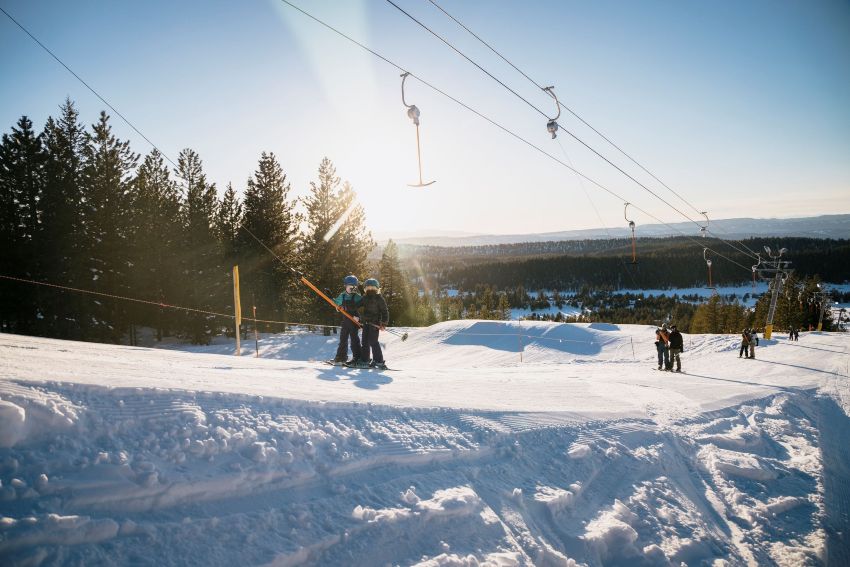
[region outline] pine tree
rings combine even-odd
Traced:
[[[39,246],[41,207],[43,195],[45,154],[42,148],[41,136],[34,133],[31,121],[25,115],[17,121],[17,128],[13,127],[11,135],[4,134],[0,146],[0,223],[4,243],[0,252],[0,273],[27,279],[40,279],[43,265],[39,256]],[[40,295],[37,289],[4,281],[0,290],[4,296],[0,304],[2,325],[18,332],[31,333],[43,331],[42,327],[36,323],[43,318],[43,308],[39,301]]]
[[[356,200],[355,191],[347,184],[340,189],[340,180],[332,163],[328,158],[324,158],[319,167],[318,182],[311,182],[311,193],[304,201],[307,212],[307,230],[303,246],[305,270],[319,288],[339,289],[342,278],[347,274],[354,274],[362,277],[367,267],[367,254],[375,246],[365,226],[365,213]],[[315,321],[328,324],[336,324],[338,317],[320,298],[312,297],[308,305],[309,316]]]
[[[210,311],[221,304],[230,284],[227,269],[222,266],[219,244],[214,231],[218,202],[214,184],[208,183],[202,167],[202,161],[196,152],[185,148],[178,156],[178,166],[175,172],[178,182],[181,208],[180,215],[183,232],[180,259],[182,270],[183,300],[188,307]],[[216,329],[225,327],[224,322],[215,320],[214,316],[199,314],[186,315],[186,330],[189,337],[195,344],[208,344]]]
[[[416,324],[416,307],[412,291],[400,264],[397,244],[390,239],[383,251],[379,266],[381,292],[385,299],[389,310],[391,326],[406,326]]]
[[[70,99],[66,99],[60,110],[59,118],[48,117],[43,134],[46,155],[40,255],[44,262],[44,277],[46,281],[72,287],[87,288],[91,281],[91,273],[87,271],[88,261],[85,236],[83,190],[83,172],[85,155],[89,154],[87,147],[89,142],[75,106]],[[82,325],[91,318],[87,313],[92,304],[89,297],[58,291],[43,298],[49,330],[52,336],[79,340],[83,338]]]
[[[162,302],[174,302],[180,297],[181,267],[178,259],[182,243],[182,228],[180,222],[180,204],[177,186],[160,152],[155,148],[145,158],[132,184],[131,255],[133,266],[133,290],[146,299]],[[175,313],[161,308],[134,305],[131,309],[134,321],[139,324],[155,328],[157,340],[160,340],[179,324]]]
[[[274,154],[263,152],[253,177],[248,180],[243,202],[242,232],[240,237],[242,242],[240,274],[243,292],[254,300],[259,313],[268,319],[283,319],[288,311],[297,305],[298,284],[291,269],[298,269],[297,238],[301,217],[294,212],[295,202],[289,199],[290,186],[282,169]],[[274,256],[264,249],[263,244],[274,252]]]
[[[98,122],[92,126],[92,132],[86,134],[88,144],[84,147],[83,188],[83,213],[87,266],[91,274],[90,287],[101,292],[126,296],[129,291],[129,243],[131,236],[129,219],[132,203],[130,187],[132,172],[139,157],[130,150],[129,141],[121,141],[112,134],[108,115],[102,111]],[[93,321],[91,332],[94,337],[101,341],[119,342],[130,323],[126,303],[117,300],[95,299],[90,302]]]
[[[216,234],[220,241],[226,267],[238,263],[237,257],[240,246],[240,229],[243,218],[243,207],[231,183],[228,183],[227,188],[219,204],[216,218],[215,229]]]

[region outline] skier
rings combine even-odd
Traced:
[[[794,341],[798,341],[799,339],[799,330],[800,329],[796,328],[794,330]]]
[[[751,333],[751,342],[756,346],[760,345],[759,344],[759,338],[756,330],[752,328]]]
[[[360,306],[361,321],[363,325],[361,358],[357,367],[364,368],[364,367],[377,368],[383,370],[387,368],[378,339],[381,330],[385,330],[389,317],[387,304],[380,292],[378,279],[370,278],[364,282],[365,295]],[[370,350],[372,357],[370,362]]]
[[[751,338],[748,329],[744,329],[741,334],[742,339],[741,344],[739,351],[739,359],[744,355],[748,355],[745,357],[749,358],[748,352]]]
[[[749,358],[751,359],[755,359],[755,350],[756,342],[753,338],[755,331],[752,331],[751,336],[750,334],[749,349]]]
[[[676,362],[676,372],[681,372],[681,360],[680,355],[683,351],[683,338],[676,325],[672,325],[669,337],[670,353],[670,366],[672,367],[673,363]]]
[[[667,344],[668,340],[667,328],[665,323],[661,328],[656,328],[656,339],[655,343],[658,355],[658,370],[667,369],[670,367],[669,352]]]
[[[356,323],[343,316],[341,324],[338,348],[333,363],[338,364],[346,363],[349,339],[353,358],[347,363],[354,364],[361,359],[361,345],[358,333],[359,329]],[[359,322],[358,309],[362,301],[362,296],[357,292],[358,278],[353,275],[348,275],[343,280],[345,290],[333,302]]]

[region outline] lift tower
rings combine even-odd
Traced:
[[[788,250],[782,247],[777,254],[773,254],[772,250],[766,245],[764,248],[770,259],[768,260],[763,260],[756,266],[756,270],[760,278],[771,282],[772,294],[768,313],[765,325],[764,336],[765,339],[770,339],[772,334],[774,317],[776,309],[779,294],[784,283],[793,270],[789,268],[791,262],[787,260],[782,260],[781,257]]]

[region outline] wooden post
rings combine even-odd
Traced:
[[[241,355],[241,336],[240,332],[241,320],[241,307],[239,287],[239,276],[238,265],[234,265],[233,270],[233,286],[234,298],[235,320],[236,342],[236,350],[235,355]]]
[[[258,344],[258,330],[256,322],[256,306],[254,305],[252,306],[253,312],[254,323],[255,333],[255,342],[256,356],[254,357],[259,357]]]

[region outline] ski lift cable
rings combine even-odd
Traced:
[[[457,98],[417,75],[334,27],[299,7],[288,0],[279,0],[319,24],[399,70],[403,72],[408,72],[410,77],[417,79],[423,84],[511,136],[564,167],[572,171],[597,187],[613,196],[620,202],[625,202],[624,198],[594,179],[572,167],[560,159],[496,121]],[[633,207],[640,212],[673,230],[692,242],[704,247],[702,243],[679,230],[663,220],[632,203]],[[713,250],[711,251],[718,256],[740,267],[749,273],[752,269],[739,263]]]
[[[584,174],[522,137],[456,98],[414,74],[409,74],[436,92],[446,97],[546,156],[574,172],[623,202],[621,197],[603,185]],[[0,6],[1,11],[49,54],[129,125],[166,159],[176,167],[176,163],[166,153],[161,150],[111,104],[96,91],[22,25]],[[325,27],[403,72],[408,72],[404,68],[363,44],[297,6],[286,0],[280,0],[284,3]],[[270,253],[283,263],[277,255],[247,228],[243,226],[246,231]],[[635,205],[636,209],[674,230],[687,237],[684,233],[655,217]],[[721,254],[714,252],[719,256],[749,270],[742,265],[727,258]]]
[[[37,38],[24,26],[4,9],[0,6],[0,10],[4,14],[46,52],[78,80],[82,84],[117,115],[152,147],[155,149],[176,168],[179,166],[164,152],[161,150],[147,137],[127,118],[75,72],[62,60],[52,51]]]
[[[392,0],[385,0],[390,4],[409,18],[426,30],[476,67],[533,109],[548,119],[548,115],[543,111],[517,92],[488,71],[476,62],[454,46],[447,40],[435,32],[397,4]]]
[[[582,117],[561,101],[555,97],[556,104],[568,112],[583,124],[589,128],[624,156],[690,207],[698,214],[704,214],[698,208],[653,173],[603,133],[589,123]],[[533,79],[473,31],[447,11],[434,0],[428,1],[485,46],[501,59],[538,88],[544,91],[548,89]],[[757,253],[742,243],[743,247],[748,251],[743,253],[755,256]],[[713,232],[707,230],[706,226],[706,231],[719,240],[725,240]],[[452,49],[458,50],[449,44]],[[488,75],[492,76],[489,72],[485,71]],[[693,221],[685,215],[687,219]],[[473,62],[476,66],[481,67]]]
[[[526,99],[453,45],[447,40],[409,13],[400,7],[392,0],[385,0],[391,5],[449,47],[506,89],[522,100],[539,113],[548,119],[547,128],[554,138],[558,125],[554,120],[550,119],[546,113]],[[708,229],[634,177],[568,129],[561,127],[569,135],[615,169],[685,218],[699,227],[703,233]],[[561,104],[550,90],[554,87],[540,87],[556,100],[560,113]],[[537,86],[537,82],[531,81]],[[719,240],[726,241],[715,236]]]
[[[579,185],[592,207],[609,240],[614,240],[606,224],[603,220],[600,213],[588,191],[586,189],[582,177],[577,174],[576,175]],[[624,270],[629,276],[633,283],[634,289],[638,289],[638,285],[632,271],[625,265],[625,261],[621,259]],[[563,153],[565,158],[572,167],[572,163],[563,145],[559,139],[558,143]]]

